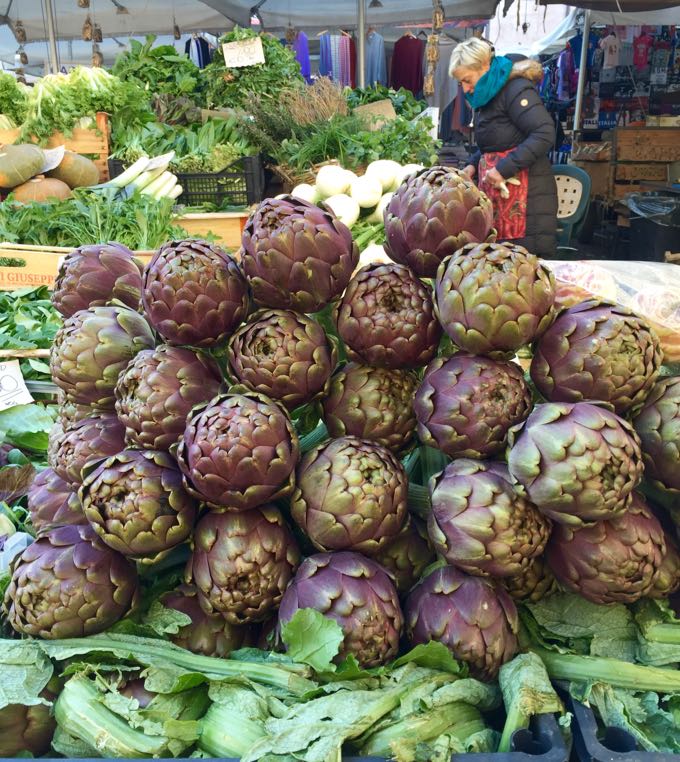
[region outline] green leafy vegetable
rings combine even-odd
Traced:
[[[333,660],[339,652],[344,637],[341,627],[333,620],[324,616],[319,612],[312,609],[300,609],[294,615],[291,620],[284,624],[281,631],[281,637],[286,646],[287,653],[293,660],[308,664],[318,672],[335,671],[336,667]]]
[[[31,450],[37,452],[46,452],[48,444],[49,433],[56,417],[56,407],[37,404],[26,404],[0,411],[0,442],[8,442],[19,448]]]
[[[17,81],[15,77],[8,73],[4,72],[0,72],[0,113],[6,117],[15,125],[21,125],[26,118],[27,110],[27,95],[28,89]]]
[[[389,99],[398,115],[410,120],[419,115],[426,107],[426,103],[415,98],[411,91],[402,87],[397,91],[378,84],[364,88],[357,88],[347,91],[347,99],[349,106],[353,109],[359,106]]]

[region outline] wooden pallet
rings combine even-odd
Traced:
[[[669,127],[665,128],[648,127],[640,128],[629,127],[615,129],[615,159],[619,161],[640,162],[659,162],[665,164],[680,160],[680,128]]]

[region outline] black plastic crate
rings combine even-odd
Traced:
[[[242,207],[258,203],[264,198],[265,177],[263,164],[260,155],[241,158],[220,173],[175,173],[184,191],[177,200],[178,205],[195,206],[203,204],[213,204],[219,208],[232,207]],[[108,159],[110,178],[120,175],[125,169],[124,163],[116,159]]]

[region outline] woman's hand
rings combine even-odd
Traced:
[[[476,168],[474,165],[470,164],[465,167],[462,171],[469,179],[473,179],[476,173]]]
[[[486,172],[484,177],[484,181],[488,183],[493,187],[497,189],[502,187],[502,185],[506,182],[502,175],[498,172],[495,167],[490,169]]]

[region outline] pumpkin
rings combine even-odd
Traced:
[[[89,186],[96,185],[100,182],[100,176],[98,168],[93,161],[77,153],[70,151],[65,151],[64,157],[58,167],[48,172],[48,176],[59,180],[63,182],[71,188],[85,187]]]
[[[55,178],[46,178],[41,175],[34,178],[14,189],[13,194],[15,200],[19,202],[28,204],[34,202],[58,201],[67,199],[72,196],[71,189],[63,182]]]
[[[43,152],[39,147],[29,144],[21,144],[19,145],[6,145],[0,146],[0,188],[11,189],[24,183],[42,170],[45,159]]]

